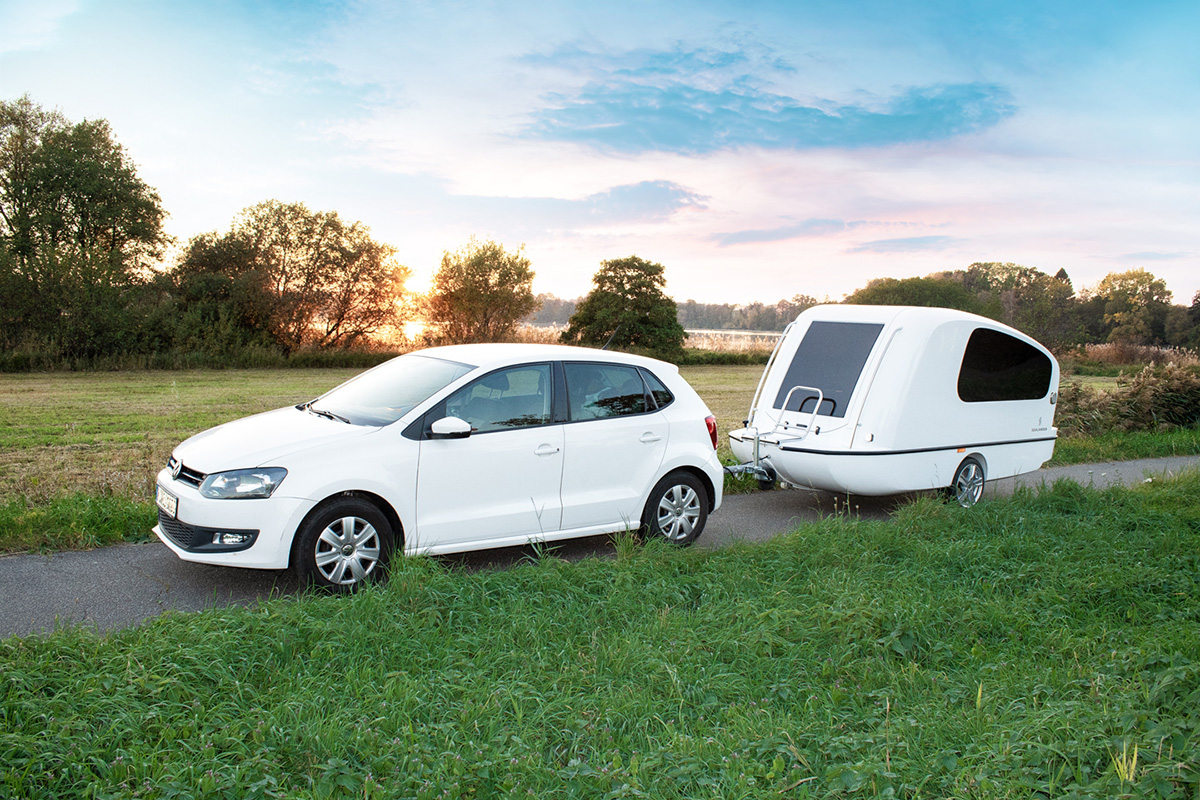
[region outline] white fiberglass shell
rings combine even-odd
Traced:
[[[672,364],[633,355],[562,346],[482,344],[435,348],[413,353],[365,373],[312,402],[237,420],[199,434],[180,444],[157,479],[160,539],[183,559],[209,564],[278,569],[294,562],[293,541],[304,525],[332,503],[367,503],[380,514],[360,514],[366,521],[385,519],[398,551],[445,553],[637,529],[653,490],[664,476],[682,471],[694,476],[705,500],[705,514],[721,505],[722,475],[709,426],[710,411]],[[634,380],[634,407],[620,407],[619,386],[585,385],[585,379],[616,381],[612,375]],[[438,435],[432,424],[452,419],[463,427],[459,435]],[[496,426],[470,421],[480,409],[502,414]],[[242,476],[215,486],[205,482],[213,476]]]
[[[746,428],[730,432],[732,451],[744,462],[754,458],[755,432],[758,436],[758,455],[783,479],[795,485],[866,495],[878,495],[949,486],[959,465],[970,456],[981,462],[990,480],[1035,470],[1051,456],[1056,435],[1053,420],[1059,378],[1058,363],[1043,346],[1016,330],[990,319],[950,309],[846,305],[827,305],[808,309],[789,327],[761,383]]]

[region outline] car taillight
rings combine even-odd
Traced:
[[[714,450],[718,449],[718,437],[716,417],[711,415],[706,417],[705,421],[711,440]]]

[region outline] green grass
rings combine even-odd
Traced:
[[[18,499],[0,502],[0,552],[39,552],[86,549],[124,542],[146,541],[154,537],[150,529],[157,523],[153,503],[120,497],[82,494],[74,494],[37,504]]]
[[[1056,443],[1053,458],[1046,465],[1051,466],[1189,455],[1200,453],[1200,427],[1156,432],[1111,432],[1097,436],[1072,436],[1060,437]]]
[[[719,798],[788,797],[1194,797],[1200,792],[1200,475],[1102,493],[1067,483],[964,509],[926,501],[904,508],[891,523],[833,517],[767,543],[707,552],[618,544],[616,558],[567,563],[549,556],[507,571],[463,572],[426,558],[403,559],[387,585],[344,598],[315,595],[193,614],[171,614],[105,637],[72,628],[0,644],[0,797],[586,797]]]

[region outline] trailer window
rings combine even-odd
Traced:
[[[1052,362],[1043,352],[1027,343],[1009,335],[995,330],[980,328],[973,332],[966,347],[958,380],[958,395],[965,402],[1011,401],[1041,399],[1049,392],[1052,375]]]
[[[820,389],[822,396],[819,413],[827,416],[844,417],[848,402],[856,386],[868,357],[883,328],[883,324],[815,321],[808,328],[788,369],[773,408],[783,408],[786,400],[788,411],[813,412],[818,400],[817,394],[807,389],[798,389],[792,393],[793,387],[799,386]]]

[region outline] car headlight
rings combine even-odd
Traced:
[[[240,499],[269,498],[287,474],[287,469],[278,467],[243,469],[211,474],[206,477],[199,487],[200,493],[207,498],[216,499]]]

